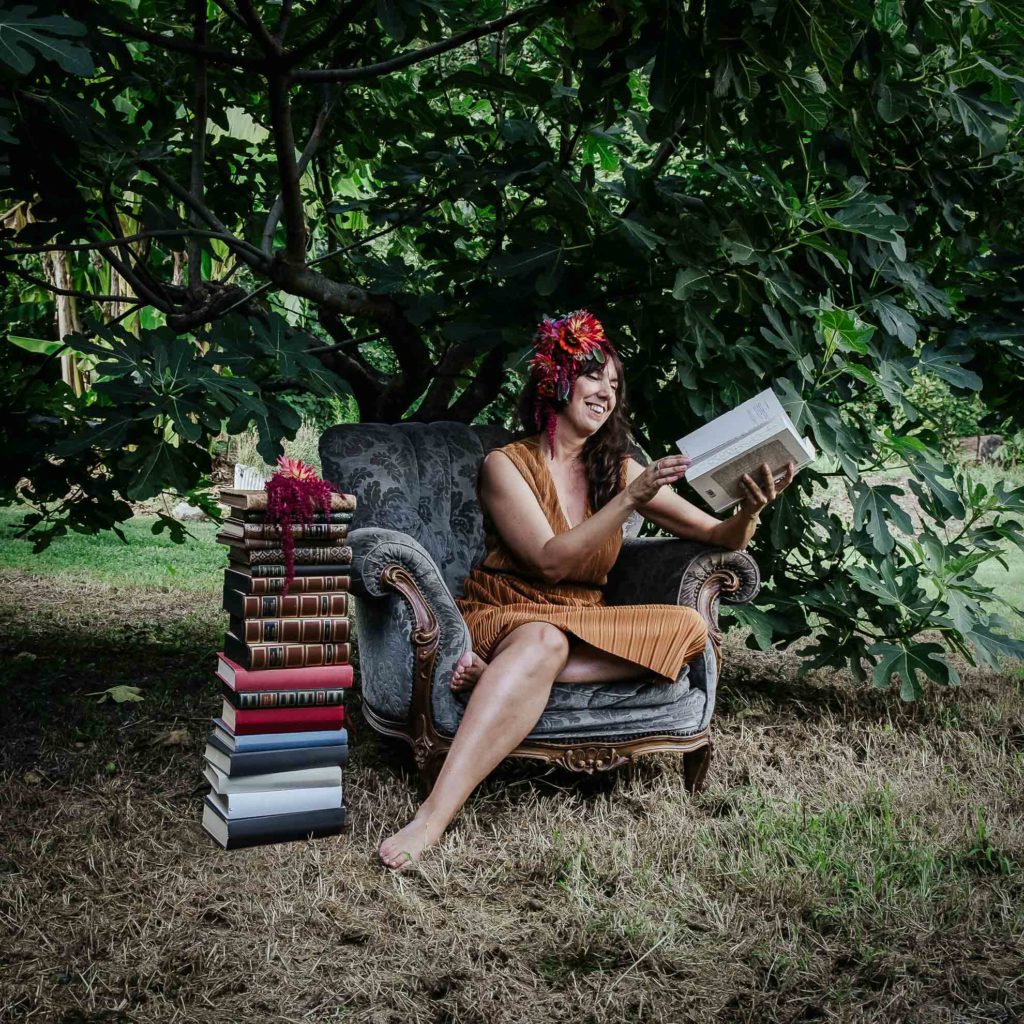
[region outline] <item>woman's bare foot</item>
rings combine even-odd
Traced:
[[[475,685],[483,671],[487,667],[487,663],[473,652],[469,651],[464,653],[460,658],[453,671],[450,685],[452,690],[456,692],[463,692],[470,689]]]
[[[378,852],[382,864],[396,872],[402,872],[419,861],[424,850],[436,843],[444,830],[443,826],[439,827],[427,817],[418,815],[403,828],[383,842]]]

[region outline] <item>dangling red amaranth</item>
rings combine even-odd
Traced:
[[[299,460],[278,457],[278,464],[280,468],[266,483],[267,501],[267,521],[279,525],[286,570],[283,591],[286,595],[294,578],[294,559],[295,537],[292,524],[311,524],[318,507],[328,514],[331,509],[331,495],[335,488],[318,477],[314,469]]]

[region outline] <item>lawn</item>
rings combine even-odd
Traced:
[[[687,795],[679,761],[662,754],[612,776],[591,780],[522,763],[503,766],[479,788],[418,875],[393,878],[375,864],[376,845],[412,814],[418,790],[403,757],[366,727],[352,694],[352,757],[344,778],[351,826],[341,838],[225,853],[200,830],[202,738],[219,702],[211,668],[225,625],[218,594],[224,559],[208,524],[194,528],[195,542],[179,548],[150,532],[151,519],[129,522],[130,547],[113,538],[72,538],[38,557],[10,538],[0,541],[4,744],[0,766],[0,1019],[57,1022],[229,1021],[388,1022],[819,1021],[1011,1022],[1024,1016],[1020,949],[1024,917],[1024,671],[962,670],[964,684],[911,706],[829,671],[800,676],[794,655],[747,651],[738,632],[727,636],[725,671],[715,723],[716,757],[703,795]],[[118,705],[85,695],[121,683],[141,686],[144,701]]]

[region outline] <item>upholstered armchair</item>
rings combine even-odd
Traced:
[[[363,711],[374,729],[409,742],[428,791],[432,787],[471,694],[454,694],[448,682],[458,657],[471,648],[469,631],[455,604],[470,569],[484,558],[483,522],[474,487],[484,454],[512,438],[505,429],[452,422],[336,425],[321,436],[320,447],[323,477],[359,499],[350,530]],[[554,684],[546,709],[530,734],[509,756],[534,758],[586,774],[616,768],[647,752],[669,751],[683,755],[686,785],[699,790],[710,762],[712,747],[709,731],[721,661],[717,615],[719,599],[737,603],[752,600],[759,587],[758,567],[749,555],[675,539],[637,538],[641,517],[637,514],[623,526],[624,542],[604,592],[608,604],[681,603],[698,609],[710,627],[705,652],[683,669],[673,684],[653,682],[650,676],[595,684]]]

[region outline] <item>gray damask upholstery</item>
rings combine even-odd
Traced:
[[[384,566],[398,564],[410,573],[438,618],[440,637],[430,700],[436,729],[453,736],[469,695],[454,695],[447,683],[457,660],[471,645],[468,631],[453,598],[462,594],[465,576],[484,556],[483,522],[474,487],[484,454],[512,437],[505,429],[448,422],[406,424],[351,424],[330,428],[320,440],[323,477],[358,498],[349,538],[353,551],[353,592],[359,599],[357,621],[363,698],[378,715],[396,722],[407,721],[412,695],[413,669],[410,636],[415,623],[404,599],[380,583]],[[622,738],[655,733],[690,734],[707,728],[714,706],[718,666],[709,639],[704,656],[684,668],[674,684],[653,683],[649,677],[602,684],[555,684],[545,711],[528,739]],[[757,568],[747,554],[717,551],[675,539],[637,538],[641,517],[625,524],[622,555],[610,574],[606,599],[611,603],[694,603],[697,580],[724,559],[744,579],[744,592],[738,599],[747,600],[757,589]],[[650,461],[637,449],[640,462]]]

